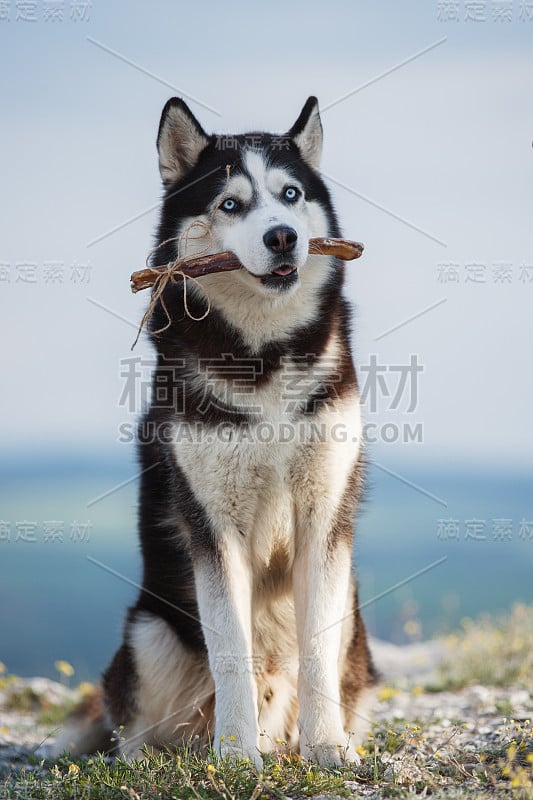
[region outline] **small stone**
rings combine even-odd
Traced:
[[[423,776],[422,770],[416,765],[412,759],[404,758],[401,760],[391,761],[384,773],[384,777],[398,784],[405,785],[410,785],[422,780]]]

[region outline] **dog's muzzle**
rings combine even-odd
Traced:
[[[292,255],[296,247],[298,237],[297,233],[292,227],[286,226],[277,226],[268,230],[263,237],[263,241],[265,245],[277,258],[280,263],[266,275],[262,276],[261,280],[263,284],[272,288],[287,288],[298,279],[298,272],[297,267],[292,262]]]

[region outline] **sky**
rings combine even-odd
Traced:
[[[129,293],[129,273],[142,266],[152,242],[161,190],[154,142],[161,110],[169,96],[183,96],[207,131],[234,133],[252,129],[288,130],[310,93],[319,97],[324,131],[323,175],[334,197],[345,235],[365,243],[364,257],[348,266],[347,294],[355,305],[353,348],[366,389],[365,412],[371,451],[384,465],[413,464],[478,465],[521,469],[531,463],[533,251],[532,201],[533,153],[533,4],[529,2],[368,2],[244,3],[136,2],[10,1],[0,11],[2,225],[0,267],[2,411],[0,421],[4,457],[29,459],[52,453],[125,455],[119,426],[135,422],[144,385],[136,387],[134,402],[124,398],[126,360],[136,356],[142,376],[148,375],[153,352],[146,335],[129,351],[148,298]]]

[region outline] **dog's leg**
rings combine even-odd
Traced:
[[[349,548],[343,543],[337,543],[332,551],[326,535],[318,542],[316,536],[309,536],[308,540],[301,543],[294,564],[294,590],[300,657],[298,682],[300,749],[302,756],[324,765],[329,763],[340,764],[343,760],[358,761],[358,757],[347,738],[343,725],[340,691],[339,658],[342,626],[340,621],[345,614],[347,593],[350,585],[351,558]]]
[[[259,735],[256,682],[253,675],[251,620],[251,570],[244,540],[239,532],[232,528],[216,535],[216,544],[196,555],[194,559],[194,569],[199,612],[208,652],[210,668],[215,682],[215,737],[214,746],[223,755],[232,755],[250,758],[259,768],[263,764],[258,749]]]
[[[351,578],[353,522],[358,493],[359,467],[353,460],[353,450],[349,463],[346,450],[326,446],[307,462],[307,471],[299,475],[297,498],[298,519],[296,548],[293,572],[294,597],[300,658],[298,684],[300,747],[302,756],[323,764],[360,760],[344,729],[340,691],[341,677],[341,647],[344,640],[355,628]]]

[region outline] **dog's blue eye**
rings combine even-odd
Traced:
[[[299,190],[295,187],[290,186],[285,189],[284,194],[285,201],[292,202],[296,201],[300,194]]]
[[[233,212],[237,210],[238,206],[238,204],[236,200],[232,198],[228,198],[226,199],[225,199],[221,206],[223,210],[229,212]]]

